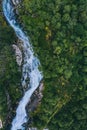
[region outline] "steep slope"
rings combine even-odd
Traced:
[[[57,121],[60,117],[56,116],[60,114],[60,111],[64,111],[65,110],[61,108],[67,108],[67,102],[72,102],[72,99],[73,101],[74,107],[81,101],[86,102],[85,98],[87,97],[87,83],[86,81],[87,73],[86,69],[87,65],[87,61],[86,63],[87,57],[83,55],[84,51],[84,48],[86,48],[87,44],[87,0],[78,0],[80,1],[72,0],[73,1],[65,0],[53,0],[55,1],[49,0],[36,0],[38,1],[32,0],[33,1],[23,0],[21,8],[19,8],[21,22],[31,38],[35,50],[38,55],[42,65],[42,67],[44,74],[44,79],[45,85],[44,96],[41,104],[33,115],[33,126],[37,126],[40,130],[45,127],[48,127],[53,130],[65,130],[69,128],[68,123],[70,122],[65,123],[65,125],[58,125]],[[72,121],[70,116],[70,121],[71,129],[73,129],[72,125],[71,125],[73,121]],[[86,120],[85,119],[80,121],[84,124]],[[63,119],[63,113],[61,116],[61,123]],[[87,112],[82,109],[83,113]],[[67,112],[66,118],[68,118],[68,114]],[[78,101],[76,101],[76,100],[78,96]],[[79,127],[75,129],[79,130]],[[72,98],[75,96],[73,100]],[[79,111],[79,107],[78,110],[76,111]],[[85,128],[83,129],[86,129],[86,125]],[[84,127],[80,128],[81,129]]]
[[[8,26],[4,19],[3,13],[2,10],[2,4],[0,1],[0,119],[2,120],[3,126],[3,127],[8,125],[8,123],[9,125],[11,120],[13,113],[14,115],[14,111],[12,111],[12,109],[15,110],[15,108],[22,94],[20,87],[21,72],[20,72],[17,64],[15,58],[14,51],[12,47],[13,42],[17,43],[15,41],[17,40],[13,31],[11,27]]]

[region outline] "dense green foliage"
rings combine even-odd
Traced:
[[[86,121],[87,123],[87,95],[86,97],[87,93],[85,90],[83,91],[79,89],[72,95],[72,99],[61,109],[59,113],[58,113],[53,117],[51,121],[48,125],[50,129],[51,130],[53,130],[53,128],[60,130],[68,130],[66,129],[71,130],[86,130],[87,128]]]
[[[34,123],[32,124],[42,130],[42,128],[47,127],[51,129],[49,130],[86,130],[87,128],[86,122],[87,120],[87,101],[86,103],[87,95],[87,40],[87,0],[77,0],[79,1],[73,0],[36,0],[24,0],[22,4],[22,8],[19,9],[20,13],[20,17],[19,17],[25,26],[25,29],[30,37],[34,47],[35,52],[37,53],[41,63],[44,76],[44,84],[45,88],[44,92],[44,96],[41,104],[38,108],[33,115]]]

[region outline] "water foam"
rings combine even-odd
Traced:
[[[12,122],[12,126],[11,130],[17,130],[22,129],[20,130],[25,130],[25,127],[24,129],[23,124],[27,122],[28,118],[27,119],[26,106],[27,105],[33,93],[39,85],[40,81],[41,81],[43,76],[42,77],[42,73],[39,71],[38,67],[40,64],[40,63],[37,57],[34,56],[34,53],[31,45],[29,41],[29,38],[28,38],[20,27],[18,23],[16,21],[14,10],[14,8],[11,0],[4,0],[3,3],[3,11],[5,16],[7,20],[10,25],[11,26],[12,26],[16,34],[21,41],[22,39],[23,44],[24,60],[24,62],[22,70],[22,86],[24,86],[28,85],[28,89],[25,93],[23,97],[19,103],[18,107],[16,111],[16,116],[13,120]],[[27,85],[26,80],[29,79],[29,83]]]

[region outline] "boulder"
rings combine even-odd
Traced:
[[[39,86],[35,91],[31,97],[29,102],[26,108],[27,108],[27,113],[29,113],[29,114],[35,111],[41,102],[41,100],[43,96],[43,94],[42,94],[44,89],[44,85],[43,81],[42,81]]]
[[[18,46],[14,44],[12,46],[15,51],[16,59],[17,64],[20,66],[22,65],[22,53]]]

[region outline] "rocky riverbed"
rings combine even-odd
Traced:
[[[32,117],[30,117],[31,113],[35,111],[37,109],[41,102],[41,100],[43,96],[44,84],[42,80],[39,86],[35,91],[31,97],[29,102],[27,106],[26,107],[27,113],[29,116],[29,118],[31,118],[29,122],[28,127],[32,122]],[[15,44],[12,45],[14,52],[16,60],[17,63],[21,71],[23,59],[22,54],[23,56],[22,51],[22,41],[20,40],[16,40],[18,41],[13,43]],[[27,91],[28,88],[27,87],[23,87],[22,90],[22,91],[26,92],[24,91]],[[29,128],[29,130],[37,130],[37,128]],[[11,117],[11,116],[9,113],[10,117]]]
[[[42,80],[39,86],[36,90],[31,97],[31,99],[27,106],[27,112],[29,113],[35,111],[33,110],[37,110],[36,109],[41,102],[41,100],[43,96],[42,91],[43,93],[44,87],[43,81]],[[16,60],[19,66],[23,65],[22,64],[23,59],[22,56],[22,41],[18,40],[17,45],[13,44],[13,48],[15,49]],[[18,12],[16,7],[21,3],[21,0],[17,1],[19,0],[12,0],[13,4],[15,7],[15,11]],[[22,89],[25,91],[28,89],[26,87]]]

